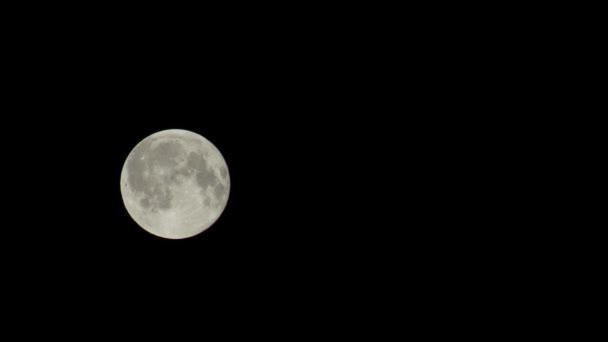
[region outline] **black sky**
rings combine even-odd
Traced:
[[[370,115],[360,116],[372,103],[365,97],[357,99],[357,105],[347,104],[359,96],[357,85],[340,82],[335,84],[320,76],[336,72],[332,67],[310,66],[306,58],[259,59],[249,65],[217,55],[198,64],[187,50],[159,66],[166,53],[148,61],[149,54],[135,49],[129,56],[112,62],[93,54],[68,61],[64,55],[42,67],[32,61],[22,65],[27,81],[15,85],[14,129],[27,131],[27,152],[10,151],[22,168],[14,185],[28,190],[19,193],[15,214],[26,219],[17,223],[6,242],[28,256],[27,266],[36,272],[50,272],[67,278],[126,279],[144,283],[149,277],[186,283],[200,278],[203,284],[225,283],[238,287],[242,282],[302,278],[318,281],[342,271],[358,269],[370,245],[360,245],[376,228],[364,225],[367,218],[382,215],[372,211],[387,200],[372,189],[387,189],[387,180],[382,177],[383,162],[381,153],[372,146],[378,123],[368,122]],[[181,241],[163,240],[147,233],[136,225],[123,207],[118,180],[123,163],[129,152],[140,140],[157,131],[171,128],[187,129],[205,136],[219,148],[228,163],[232,184],[228,205],[220,220],[209,230],[193,238]],[[212,53],[201,50],[196,56],[201,58]],[[15,146],[24,137],[10,139]]]
[[[3,220],[0,241],[0,267],[5,309],[14,320],[28,323],[26,331],[46,331],[31,323],[34,313],[42,316],[38,324],[67,311],[66,330],[83,327],[95,336],[108,329],[108,320],[121,315],[128,326],[145,316],[143,331],[156,331],[159,325],[196,327],[200,338],[210,325],[201,317],[209,313],[226,322],[253,322],[252,327],[286,328],[300,338],[300,332],[333,330],[358,334],[371,322],[372,341],[388,324],[403,332],[403,326],[451,333],[444,322],[478,326],[495,316],[489,314],[519,300],[517,289],[528,289],[528,251],[547,244],[536,230],[545,217],[528,220],[544,203],[542,185],[551,173],[538,168],[554,140],[529,148],[551,120],[535,119],[546,105],[528,106],[544,87],[533,76],[550,58],[531,61],[538,37],[512,36],[512,16],[502,23],[494,19],[502,10],[477,16],[477,11],[432,5],[430,9],[372,9],[354,4],[292,9],[258,5],[234,5],[225,11],[154,8],[97,8],[90,10],[51,6],[60,16],[38,4],[20,12],[5,12],[2,45],[2,121]],[[220,148],[231,173],[231,193],[224,214],[209,230],[188,240],[163,240],[139,228],[123,207],[119,184],[121,168],[131,149],[149,134],[174,127],[200,133]],[[223,332],[250,333],[242,325],[234,324]],[[544,260],[531,266],[529,275],[544,267]],[[476,309],[475,320],[462,313]],[[103,319],[89,318],[103,311]]]
[[[364,29],[310,30],[303,26],[289,30],[261,26],[254,30],[224,27],[199,35],[166,35],[162,30],[151,32],[93,29],[21,30],[30,40],[16,39],[11,55],[7,110],[13,121],[5,126],[7,154],[11,166],[10,202],[6,215],[11,218],[3,242],[4,264],[15,289],[31,288],[35,300],[72,301],[82,289],[96,295],[85,296],[97,305],[125,296],[151,302],[167,300],[267,305],[286,312],[305,306],[356,312],[357,307],[386,301],[407,274],[431,273],[423,265],[437,258],[437,244],[447,245],[451,236],[438,224],[455,213],[437,209],[446,177],[442,173],[449,165],[444,147],[453,126],[438,115],[436,108],[450,102],[428,90],[435,83],[418,58],[401,64],[395,42],[387,35],[371,35]],[[200,235],[184,240],[164,240],[142,230],[129,216],[122,203],[119,180],[121,169],[129,152],[142,139],[155,132],[176,127],[202,134],[220,149],[229,167],[232,186],[227,208],[215,225]]]

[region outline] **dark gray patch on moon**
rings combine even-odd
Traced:
[[[173,195],[169,188],[158,185],[154,190],[152,194],[153,202],[157,208],[163,209],[167,209],[171,208],[171,202]]]
[[[197,184],[204,190],[206,190],[209,186],[213,186],[218,182],[217,178],[213,172],[212,170],[207,169],[203,169],[198,172],[196,177],[197,181]]]
[[[178,176],[185,176],[183,170],[176,170],[173,172],[167,177],[169,183],[172,184],[181,185],[183,182],[183,178]]]
[[[197,170],[202,170],[207,168],[207,165],[206,160],[201,154],[193,152],[189,152],[187,166],[192,169]]]
[[[220,170],[220,174],[223,179],[227,179],[226,178],[228,174],[227,168],[225,166],[221,166]]]
[[[146,191],[143,198],[139,202],[141,207],[152,212],[157,212],[164,209],[171,209],[171,202],[173,198],[173,195],[169,188],[165,187],[158,183],[151,191]]]
[[[196,173],[196,181],[200,188],[204,191],[210,186],[214,186],[218,181],[217,177],[213,171],[213,170],[207,167],[207,162],[203,155],[199,153],[191,152],[189,155],[188,163],[188,167]]]
[[[176,157],[183,153],[183,149],[182,145],[178,142],[171,140],[167,141],[164,141],[160,143],[151,151],[148,154],[149,161],[159,166],[168,167],[172,167],[176,166],[178,162]]]
[[[204,200],[204,204],[207,206],[210,206],[211,199],[208,197]]]
[[[215,196],[220,202],[223,198],[226,192],[226,188],[225,187],[222,183],[218,183],[215,187],[214,192]]]
[[[148,209],[150,207],[150,203],[148,198],[144,198],[140,200],[140,204],[143,208]]]

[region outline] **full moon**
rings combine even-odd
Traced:
[[[226,163],[220,151],[209,141],[200,135],[186,130],[171,129],[158,132],[147,137],[134,147],[126,159],[121,174],[121,192],[124,204],[129,214],[137,224],[147,231],[162,238],[179,239],[191,237],[202,232],[215,223],[226,207],[230,190],[230,177]]]

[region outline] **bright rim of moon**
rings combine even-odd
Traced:
[[[160,237],[171,239],[183,239],[199,234],[214,224],[226,207],[230,189],[230,178],[225,160],[218,149],[210,141],[197,134],[186,130],[172,129],[154,133],[143,140],[132,150],[124,164],[121,175],[121,193],[127,211],[137,224],[147,231]]]

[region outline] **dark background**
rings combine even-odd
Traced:
[[[512,119],[510,93],[501,99],[491,82],[510,72],[492,59],[502,51],[483,44],[484,57],[472,52],[485,37],[469,42],[470,35],[412,19],[354,15],[339,11],[323,16],[272,16],[272,21],[244,13],[215,18],[164,21],[132,13],[120,18],[73,17],[70,21],[48,19],[31,26],[22,21],[10,26],[4,45],[4,167],[7,183],[2,259],[6,291],[49,313],[61,306],[80,314],[108,308],[128,316],[131,310],[154,317],[187,319],[170,313],[190,311],[269,319],[274,324],[305,322],[294,318],[312,311],[312,320],[350,328],[375,317],[384,325],[399,324],[403,316],[390,314],[411,306],[421,321],[436,314],[439,307],[457,311],[469,292],[480,294],[502,279],[491,273],[503,260],[491,257],[513,233],[502,230],[522,204],[502,207],[492,197],[517,183],[496,175],[503,172],[514,174],[525,172],[502,159],[504,126]],[[202,134],[219,148],[228,164],[232,184],[228,204],[221,218],[204,233],[186,240],[163,240],[144,231],[130,218],[122,203],[119,180],[125,157],[140,140],[155,132],[175,127]]]
[[[302,311],[304,307],[346,310],[374,301],[398,279],[400,242],[392,236],[404,227],[389,220],[387,214],[400,207],[397,176],[388,164],[404,158],[389,151],[389,146],[402,138],[384,98],[391,91],[377,75],[383,73],[380,61],[372,61],[373,69],[361,65],[369,55],[358,37],[351,42],[347,37],[276,29],[201,31],[182,37],[179,30],[167,36],[155,31],[80,29],[59,24],[52,29],[20,27],[5,67],[10,77],[4,94],[12,120],[5,124],[8,165],[19,165],[19,170],[11,171],[10,199],[3,252],[8,285],[30,301],[47,303],[46,308],[64,305],[86,311],[91,307],[121,306],[125,300],[151,305],[174,304],[257,307],[281,311]],[[119,181],[121,169],[129,152],[139,141],[156,131],[174,128],[186,129],[204,135],[220,149],[228,164],[232,185],[227,208],[214,226],[198,236],[183,240],[163,240],[144,231],[130,218],[122,202]]]

